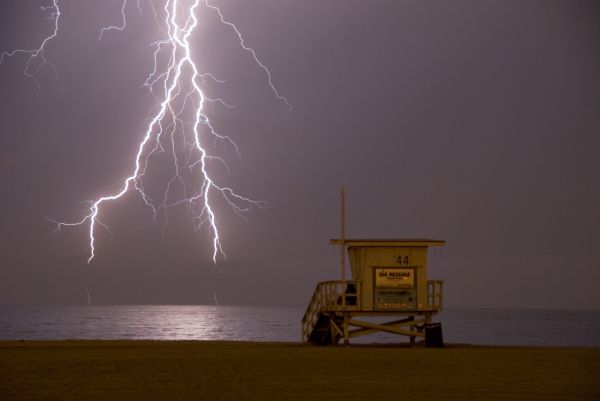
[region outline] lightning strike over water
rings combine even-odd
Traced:
[[[211,154],[205,144],[210,141],[221,142],[231,147],[239,157],[238,147],[231,138],[218,132],[205,112],[205,103],[212,102],[231,107],[224,100],[208,98],[202,90],[202,84],[209,80],[219,83],[223,82],[210,73],[201,71],[194,60],[190,38],[199,23],[197,16],[201,0],[165,0],[162,10],[158,9],[149,1],[155,20],[165,34],[164,38],[151,44],[154,48],[152,72],[147,76],[144,85],[154,97],[157,102],[135,153],[134,164],[129,175],[122,179],[119,189],[91,201],[89,211],[79,220],[72,222],[49,220],[56,224],[56,232],[65,227],[87,225],[88,229],[90,253],[87,262],[94,260],[96,249],[96,229],[100,226],[110,232],[108,226],[101,221],[101,213],[108,204],[122,198],[130,191],[136,191],[147,206],[153,211],[155,220],[160,212],[179,205],[186,205],[196,228],[207,224],[212,237],[212,260],[216,265],[218,256],[226,257],[222,244],[214,206],[215,198],[220,197],[238,216],[252,209],[265,207],[266,203],[238,194],[231,188],[216,181],[210,173],[209,164],[216,162],[228,169],[223,157]],[[173,175],[158,200],[151,196],[144,188],[144,180],[152,157],[168,150],[171,154]],[[232,29],[243,49],[251,54],[257,65],[265,72],[268,85],[277,99],[283,102],[290,112],[291,106],[287,99],[280,95],[273,83],[268,69],[259,59],[253,49],[245,44],[243,37],[235,25],[225,19],[220,9],[205,0],[203,11],[214,12],[219,21]],[[30,63],[37,57],[48,63],[44,56],[44,46],[58,35],[58,24],[60,13],[58,0],[54,0],[50,8],[55,22],[55,31],[44,39],[40,47],[33,50],[17,50],[3,53],[1,61],[18,53],[26,53],[30,55],[25,68],[25,74],[35,79],[29,72]],[[99,41],[112,31],[123,31],[127,26],[126,12],[128,0],[123,0],[121,7],[121,24],[100,28]],[[183,195],[175,200],[171,200],[177,186]],[[138,0],[137,7],[141,14],[142,8]]]

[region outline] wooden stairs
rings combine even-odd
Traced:
[[[346,289],[343,289],[342,281],[327,281],[318,283],[302,320],[302,341],[320,345],[337,344],[344,334],[339,330],[343,323],[343,317],[337,313],[340,312],[358,309],[357,300],[356,287],[357,283],[354,281],[346,281]],[[355,292],[349,293],[346,291],[348,287],[353,288]],[[345,305],[342,304],[342,296],[345,292]]]

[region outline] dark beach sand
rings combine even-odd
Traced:
[[[261,400],[552,400],[600,400],[600,348],[555,348],[454,346],[438,349],[378,346],[325,347],[278,343],[136,341],[14,341],[0,343],[0,400]]]

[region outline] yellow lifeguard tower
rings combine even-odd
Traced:
[[[442,346],[441,325],[432,323],[432,317],[442,309],[443,293],[443,281],[427,279],[427,256],[429,247],[445,246],[445,241],[426,239],[344,239],[343,196],[342,191],[342,238],[329,240],[331,244],[340,246],[342,258],[342,280],[319,282],[302,320],[302,341],[323,345],[337,344],[341,338],[346,345],[351,338],[378,332],[386,332],[410,337],[410,343],[414,345],[416,337],[425,338],[427,346]],[[345,280],[345,257],[346,251],[349,257],[352,280]],[[388,317],[393,320],[383,323],[361,320],[365,317]]]

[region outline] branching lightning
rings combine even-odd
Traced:
[[[44,11],[49,12],[49,18],[54,20],[54,27],[53,32],[42,41],[39,47],[32,49],[17,49],[10,51],[4,51],[0,56],[0,63],[1,65],[6,58],[12,57],[18,54],[26,54],[30,56],[28,57],[23,71],[24,75],[32,79],[39,90],[40,89],[40,85],[36,77],[31,72],[31,66],[34,61],[40,61],[38,68],[44,65],[48,65],[54,72],[56,78],[59,83],[58,76],[55,66],[45,58],[45,48],[48,42],[55,38],[58,34],[59,28],[60,10],[58,6],[58,0],[53,0],[51,6],[40,6],[41,10]]]
[[[242,35],[235,25],[225,19],[219,8],[213,5],[208,4],[207,0],[206,6],[210,8],[215,10],[217,13],[221,22],[226,25],[232,28],[239,40],[240,46],[251,54],[255,62],[263,69],[266,74],[268,79],[268,83],[271,89],[279,101],[280,100],[284,102],[288,109],[288,114],[292,111],[292,107],[287,98],[281,96],[272,81],[272,78],[270,72],[266,66],[260,61],[256,53],[253,48],[247,46]]]
[[[126,27],[126,12],[127,0],[123,0],[121,8],[121,16],[122,18],[121,25],[117,26],[116,25],[112,25],[107,27],[102,27],[98,38],[99,42],[101,40],[104,33],[104,32],[113,31],[111,30],[123,31]],[[138,3],[138,8],[139,6],[139,1]]]
[[[231,108],[224,100],[208,98],[202,90],[202,84],[208,80],[223,82],[210,73],[200,71],[193,57],[190,37],[199,23],[197,15],[201,0],[164,0],[164,7],[158,11],[149,0],[155,19],[165,33],[165,38],[153,43],[153,67],[144,84],[157,101],[136,151],[131,173],[122,180],[118,189],[91,201],[88,213],[77,221],[67,222],[53,220],[58,231],[65,227],[87,225],[90,251],[88,264],[94,259],[96,250],[96,231],[99,226],[109,230],[108,226],[101,221],[101,213],[107,205],[121,198],[130,191],[137,192],[146,205],[153,211],[155,220],[159,212],[178,205],[186,205],[196,227],[207,224],[212,237],[212,260],[216,264],[218,256],[227,257],[222,246],[220,232],[214,207],[215,197],[220,197],[236,214],[241,214],[255,207],[262,208],[266,204],[238,194],[231,188],[217,182],[210,173],[208,167],[211,162],[216,162],[227,167],[224,158],[209,153],[206,142],[217,141],[227,144],[239,155],[238,147],[230,137],[217,132],[204,110],[206,102],[216,102]],[[167,151],[171,154],[173,174],[159,200],[152,198],[144,188],[144,179],[153,156]],[[270,72],[257,56],[255,51],[245,44],[243,37],[235,25],[225,19],[220,9],[204,0],[204,10],[213,10],[221,22],[232,29],[244,50],[250,53],[257,65],[265,72],[268,84],[277,99],[284,103],[290,112],[291,106],[287,99],[280,94],[273,83]],[[58,35],[58,24],[60,13],[58,0],[53,0],[51,10],[55,24],[54,32],[44,39],[40,47],[33,50],[20,49],[3,53],[0,61],[19,53],[29,54],[24,73],[38,82],[29,71],[30,63],[39,56],[44,63],[48,63],[44,56],[44,46]],[[121,3],[121,24],[100,28],[99,40],[112,31],[123,31],[127,26],[127,0]],[[184,196],[171,201],[174,186],[179,186]],[[142,7],[138,0],[137,7],[141,13]]]

